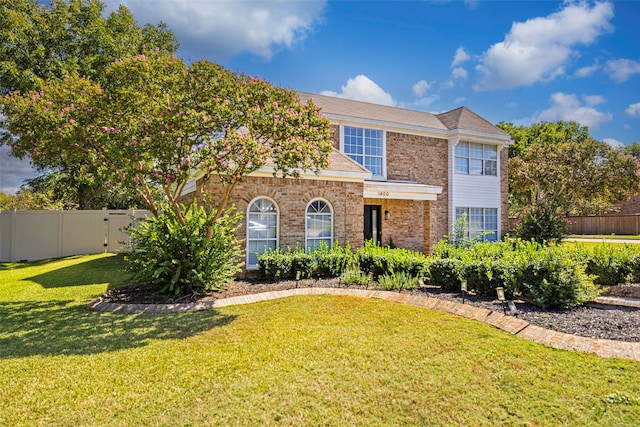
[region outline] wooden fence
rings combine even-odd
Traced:
[[[570,232],[573,234],[596,235],[608,235],[612,234],[621,235],[640,235],[640,214],[631,214],[627,215],[613,215],[591,216],[569,217],[570,227]]]
[[[149,212],[142,210],[130,210],[40,211],[0,210],[0,262],[14,262],[26,260],[36,260],[82,254],[89,254],[107,252],[117,252],[129,246],[129,235],[121,230],[131,225],[137,220],[145,218]]]

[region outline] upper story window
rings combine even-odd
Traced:
[[[455,148],[455,171],[460,174],[493,176],[497,176],[497,165],[498,153],[497,146],[466,142],[459,142]]]
[[[278,245],[278,208],[274,202],[269,199],[262,197],[253,200],[249,205],[247,211],[246,258],[246,268],[256,268],[258,265],[258,256],[269,249],[275,249]]]
[[[384,135],[382,130],[371,129],[345,126],[343,132],[343,152],[355,161],[363,166],[375,176],[379,178],[384,178]]]

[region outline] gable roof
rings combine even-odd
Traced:
[[[508,134],[466,107],[461,107],[451,111],[439,114],[435,114],[402,108],[376,104],[330,96],[313,94],[304,92],[297,92],[304,103],[311,98],[315,104],[321,108],[322,112],[330,118],[346,118],[361,119],[391,123],[399,125],[439,131],[446,133],[453,130],[463,130],[497,135],[505,139],[510,138]]]
[[[505,136],[509,136],[506,132],[491,123],[466,107],[464,106],[435,116],[450,130],[455,129],[463,129],[486,133],[494,133],[501,134]]]

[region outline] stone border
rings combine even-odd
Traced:
[[[130,304],[105,302],[99,296],[88,303],[88,307],[94,310],[127,313],[168,313],[212,309],[235,305],[249,304],[300,295],[343,295],[370,298],[374,298],[446,312],[486,323],[517,336],[558,349],[591,353],[606,358],[615,357],[640,361],[640,342],[629,342],[585,337],[549,330],[530,323],[524,320],[495,311],[431,297],[399,293],[390,291],[335,288],[298,288],[239,296],[197,303],[159,304]]]

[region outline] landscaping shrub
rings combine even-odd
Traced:
[[[633,250],[630,245],[607,245],[601,244],[594,247],[587,261],[586,272],[594,276],[594,282],[599,285],[610,286],[628,283],[634,276],[637,255],[637,250]]]
[[[363,286],[367,287],[371,284],[372,280],[371,275],[363,273],[357,267],[353,266],[346,269],[343,275],[340,280],[340,283],[349,286]]]
[[[186,294],[218,289],[234,279],[235,274],[240,271],[242,250],[235,236],[242,215],[231,211],[215,219],[215,212],[208,214],[204,208],[195,204],[188,208],[183,208],[185,225],[181,224],[174,212],[165,209],[157,216],[140,223],[139,228],[129,229],[134,244],[131,252],[126,255],[126,270],[134,273],[134,281],[153,285],[159,293]]]
[[[558,215],[555,209],[542,205],[533,207],[522,215],[520,222],[515,228],[514,232],[515,236],[526,241],[533,240],[539,243],[543,243],[552,242],[557,243],[561,242],[563,238],[569,235],[569,226],[566,220]]]
[[[461,287],[461,279],[464,273],[464,264],[461,260],[452,258],[433,258],[429,264],[428,275],[430,284],[441,286],[443,289],[455,291],[460,291]]]
[[[268,250],[258,256],[258,264],[260,275],[268,280],[282,280],[291,278],[293,258],[289,252],[286,252],[279,248],[274,249],[270,247]]]
[[[405,249],[392,249],[388,247],[382,247],[375,244],[368,240],[364,247],[357,250],[355,256],[356,263],[362,272],[367,274],[371,274],[374,280],[378,280],[379,277],[390,272],[403,273],[409,276],[418,278],[425,276],[428,264],[427,259],[423,254]]]
[[[323,276],[337,277],[344,273],[354,257],[349,243],[347,243],[345,247],[341,247],[337,241],[331,249],[329,249],[327,244],[323,242],[322,244],[313,251],[317,264],[316,274]]]
[[[419,280],[417,277],[411,276],[405,272],[389,272],[391,273],[384,274],[379,277],[378,282],[381,288],[385,290],[409,290],[417,288],[419,285]]]
[[[585,272],[585,266],[574,259],[568,254],[557,246],[552,246],[543,251],[538,256],[519,267],[519,274],[515,274],[516,284],[524,299],[533,304],[543,308],[571,308],[593,299],[599,295],[601,289],[593,283],[593,278]]]
[[[311,253],[305,253],[303,249],[297,248],[295,251],[291,252],[291,267],[290,276],[293,278],[309,278],[316,270],[315,256]]]

